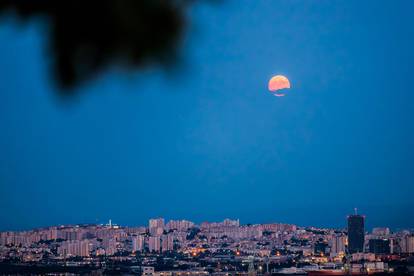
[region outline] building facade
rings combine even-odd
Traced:
[[[351,253],[364,252],[365,230],[365,225],[364,227],[365,220],[364,216],[355,214],[356,215],[350,215],[348,218],[348,249],[349,253]]]

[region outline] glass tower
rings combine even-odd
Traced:
[[[360,215],[355,214],[353,215],[348,216],[348,249],[349,253],[353,253],[362,252],[364,251],[364,238],[365,230],[364,225],[365,217]]]

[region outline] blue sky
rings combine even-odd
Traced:
[[[130,225],[146,224],[149,217],[186,218],[198,222],[240,217],[242,223],[281,222],[320,226],[345,227],[345,216],[357,206],[367,217],[367,226],[413,227],[414,161],[414,97],[412,91],[412,66],[414,62],[414,19],[411,14],[414,1],[246,1],[229,0],[219,5],[197,4],[189,11],[190,23],[181,52],[181,65],[171,71],[154,68],[128,74],[112,69],[79,89],[79,96],[63,102],[57,95],[50,75],[47,43],[42,24],[35,21],[19,26],[10,18],[2,18],[0,32],[0,230],[29,228],[57,224],[112,221]],[[291,80],[292,88],[286,97],[278,98],[267,93],[267,82],[273,74],[284,74]]]

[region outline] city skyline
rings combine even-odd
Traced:
[[[140,226],[145,225],[148,220],[152,217],[156,217],[163,218],[167,221],[180,219],[192,221],[197,224],[200,224],[204,222],[219,221],[226,218],[230,218],[233,216],[226,216],[220,215],[212,216],[207,219],[200,219],[201,215],[196,216],[196,218],[192,218],[188,216],[176,216],[172,215],[168,216],[158,215],[153,216],[145,215],[142,218],[136,221],[131,219],[123,220],[107,216],[101,219],[83,220],[79,220],[74,217],[66,221],[61,221],[50,224],[36,223],[35,221],[33,225],[22,227],[6,227],[0,228],[0,231],[21,231],[31,229],[42,228],[51,226],[66,225],[89,224],[105,225],[110,221],[115,224],[126,226]],[[353,215],[349,215],[349,207],[348,209],[348,213],[338,217],[334,218],[334,223],[324,220],[325,217],[320,218],[320,216],[316,214],[317,219],[315,219],[316,222],[309,221],[308,223],[301,223],[295,222],[293,218],[279,219],[272,219],[262,220],[257,218],[255,219],[237,218],[245,225],[250,224],[273,223],[285,223],[299,225],[303,227],[316,227],[336,229],[344,229],[348,227],[347,219]],[[395,230],[410,229],[414,229],[414,224],[411,224],[410,218],[405,219],[405,223],[399,225],[392,222],[392,218],[390,218],[388,223],[382,214],[376,213],[375,215],[380,218],[379,222],[371,219],[372,214],[368,213],[368,215],[364,214],[364,217],[368,216],[370,218],[364,222],[367,229],[372,229],[378,227],[386,226],[391,229]]]
[[[253,228],[260,227],[261,231],[266,231],[275,227],[280,231],[284,232],[283,228],[294,232],[301,229],[307,229],[318,231],[328,231],[337,230],[341,233],[346,233],[348,238],[346,242],[347,247],[350,254],[354,254],[363,253],[367,247],[366,241],[367,235],[374,235],[367,241],[377,241],[376,238],[381,237],[386,237],[399,232],[411,234],[414,236],[414,229],[398,229],[395,231],[387,226],[375,227],[371,229],[367,229],[365,225],[365,215],[358,214],[355,207],[355,213],[347,216],[347,227],[343,228],[310,226],[306,226],[277,222],[272,222],[252,224],[249,223],[245,224],[241,223],[239,219],[225,218],[219,221],[204,221],[200,223],[195,222],[185,219],[166,219],[163,217],[150,218],[145,225],[122,225],[115,223],[111,218],[105,223],[86,223],[54,225],[23,230],[15,231],[0,231],[0,234],[14,234],[36,232],[42,232],[46,230],[47,236],[46,240],[49,240],[51,234],[52,239],[58,239],[56,230],[61,229],[74,229],[74,230],[91,227],[99,227],[103,229],[141,229],[137,231],[150,237],[163,237],[172,231],[187,232],[191,229],[201,229],[213,227],[213,228],[232,229],[234,230],[253,227]],[[371,251],[371,242],[368,247]],[[161,243],[156,246],[162,247]],[[134,247],[136,241],[133,240]],[[413,254],[414,252],[414,242],[413,244]],[[336,247],[337,245],[330,245]]]
[[[0,275],[42,274],[172,276],[321,276],[326,275],[349,276],[414,276],[414,123],[414,97],[412,81],[414,58],[414,0],[121,0],[82,1],[64,0],[40,0],[36,1],[0,0]]]
[[[204,222],[199,224],[186,220],[166,220],[161,217],[152,218],[143,226],[125,226],[114,224],[111,218],[107,224],[63,225],[18,232],[0,232],[0,272],[37,271],[50,271],[95,272],[99,274],[110,274],[114,271],[120,271],[147,276],[182,275],[216,275],[229,274],[242,276],[271,275],[376,275],[409,275],[414,259],[414,230],[403,230],[394,232],[387,227],[377,227],[365,232],[365,216],[355,213],[348,216],[348,229],[330,229],[315,227],[302,227],[294,224],[268,223],[242,225],[239,219],[226,219],[216,222]]]
[[[36,16],[21,20],[16,17],[18,13],[2,9],[0,27],[0,203],[0,229],[27,229],[40,226],[113,220],[123,225],[143,224],[150,217],[184,217],[194,221],[216,221],[225,217],[236,217],[246,224],[277,221],[302,225],[346,227],[346,217],[355,206],[367,216],[367,228],[386,225],[392,228],[413,228],[414,192],[414,125],[410,120],[414,115],[414,95],[412,88],[414,1],[337,0],[329,1],[248,1],[242,5],[236,0],[227,0],[216,4],[197,1],[182,13],[188,20],[177,55],[181,63],[165,70],[156,65],[126,74],[117,65],[109,66],[94,79],[74,88],[73,97],[61,97],[53,82],[53,54],[50,49],[49,32],[54,27]],[[275,75],[284,75],[291,83],[285,97],[274,97],[268,90],[268,81]]]
[[[191,223],[195,226],[199,226],[204,223],[213,223],[220,221],[233,220],[239,222],[240,226],[270,224],[280,224],[295,225],[299,227],[313,227],[323,229],[336,229],[340,230],[349,229],[351,219],[354,217],[363,218],[363,222],[364,228],[363,233],[367,233],[376,229],[388,228],[391,231],[414,230],[414,227],[392,227],[388,224],[367,226],[366,221],[366,215],[357,214],[349,214],[342,219],[344,219],[343,226],[311,225],[304,225],[283,221],[257,221],[255,222],[243,221],[238,218],[222,217],[215,220],[193,220],[183,217],[173,217],[157,216],[147,219],[146,222],[140,223],[132,223],[126,224],[118,222],[116,219],[110,218],[106,220],[72,223],[62,223],[50,225],[41,225],[39,226],[21,229],[0,229],[0,232],[10,231],[15,232],[24,231],[54,227],[69,227],[92,225],[126,227],[147,227],[151,234],[151,228],[157,228],[157,226],[151,226],[151,223],[160,223],[157,221],[162,220],[162,227],[171,222],[187,222]]]

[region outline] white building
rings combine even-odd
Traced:
[[[173,237],[170,233],[169,235],[164,235],[160,238],[162,238],[162,250],[163,252],[168,251],[173,251],[174,247]]]
[[[331,253],[336,254],[345,253],[345,246],[347,241],[346,236],[338,235],[334,236],[333,236],[332,240],[330,240]]]
[[[164,223],[164,219],[162,218],[158,218],[156,219],[150,219],[149,222],[149,230],[150,234],[154,236],[158,236],[162,234],[164,230],[165,225]]]
[[[166,228],[169,230],[174,230],[174,229],[180,232],[187,231],[187,229],[192,228],[194,225],[194,223],[190,221],[184,220],[171,220],[167,223]]]
[[[402,253],[414,253],[414,235],[407,235],[401,239],[401,249]]]
[[[377,228],[373,228],[372,233],[373,235],[378,236],[388,236],[390,233],[390,229],[386,227],[375,227]]]
[[[132,251],[134,252],[138,251],[142,251],[144,250],[145,242],[145,237],[141,235],[137,236],[134,236],[132,239]]]
[[[152,236],[154,237],[149,237],[148,242],[148,247],[150,252],[160,252],[161,244],[161,240],[159,236]]]
[[[85,240],[81,241],[66,241],[61,244],[58,249],[58,254],[65,257],[72,256],[78,256],[87,257],[90,255],[91,247],[89,240]]]

